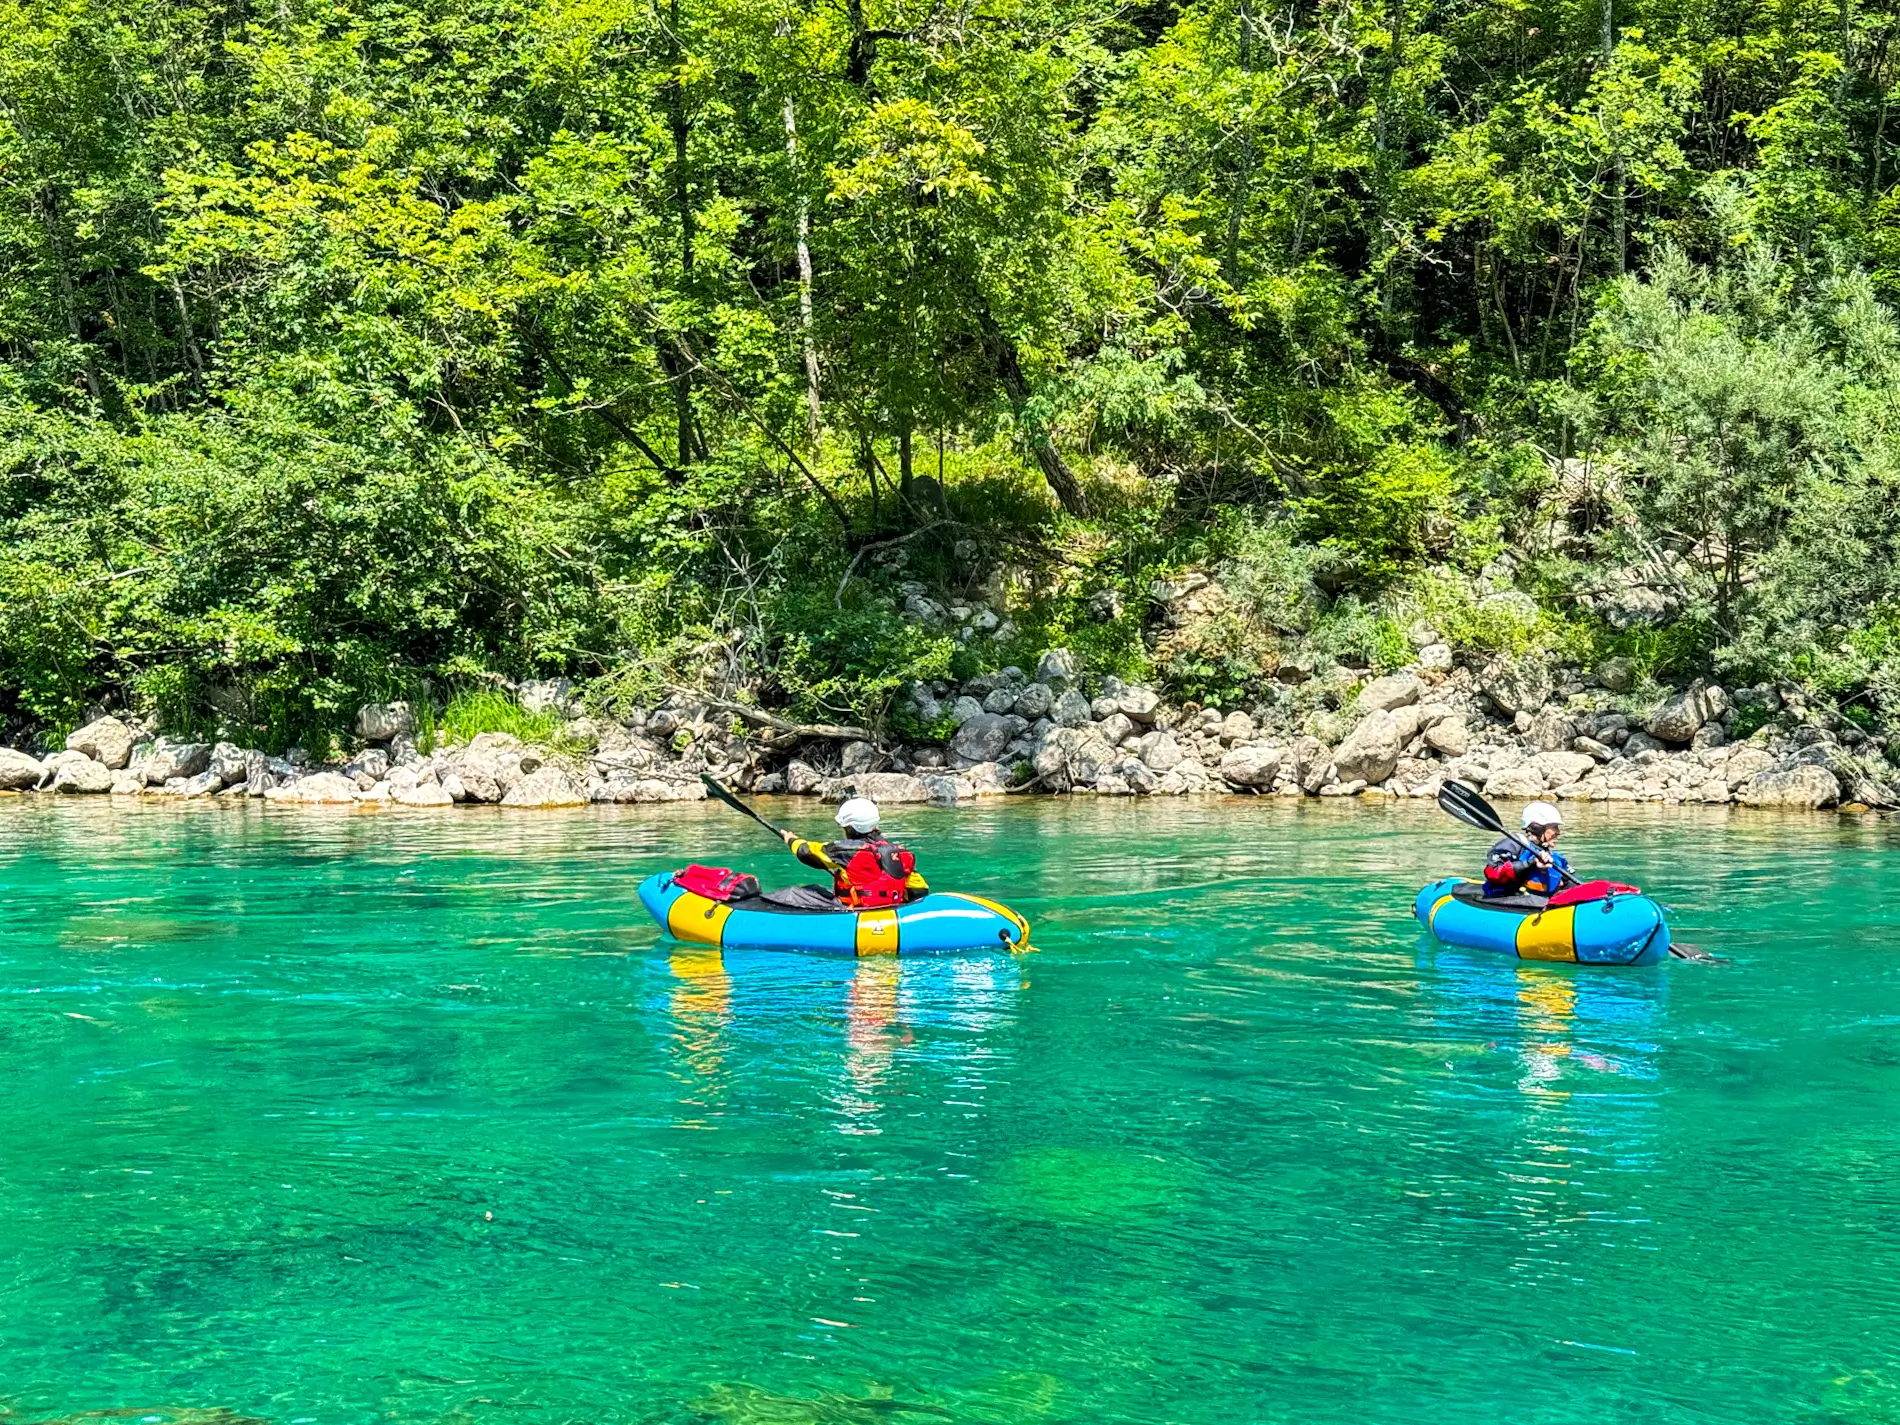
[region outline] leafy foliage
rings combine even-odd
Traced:
[[[1191,0],[1131,10],[1080,0],[1002,0],[979,13],[880,0],[809,9],[735,0],[547,5],[521,0],[78,1],[8,9],[0,51],[0,669],[0,724],[58,729],[114,699],[278,744],[327,736],[361,699],[433,679],[560,673],[598,680],[607,699],[707,677],[806,714],[879,715],[902,682],[1061,639],[1129,672],[1155,656],[1145,590],[1157,572],[1224,561],[1240,592],[1227,629],[1180,656],[1180,678],[1237,697],[1278,639],[1384,664],[1408,608],[1485,647],[1531,638],[1650,638],[1662,663],[1815,676],[1884,707],[1892,659],[1851,650],[1872,609],[1894,603],[1894,275],[1900,268],[1890,6],[1457,5],[1419,0],[1262,10],[1247,0]],[[1687,570],[1667,628],[1599,628],[1571,596],[1599,570],[1668,554]],[[1007,572],[1017,641],[961,647],[899,616],[903,576],[964,596]],[[1530,575],[1550,620],[1527,629],[1441,593],[1564,520],[1577,527]],[[1553,513],[1553,468],[1580,457],[1614,463],[1625,479],[1609,510]]]

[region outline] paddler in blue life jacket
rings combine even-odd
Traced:
[[[862,909],[901,905],[929,893],[926,881],[916,870],[913,853],[884,837],[880,829],[880,810],[871,799],[859,797],[845,801],[834,818],[849,836],[846,840],[822,843],[800,839],[785,831],[780,834],[801,863],[832,874],[837,908]],[[813,891],[817,888],[799,887],[792,891]],[[783,893],[774,892],[768,899],[778,899]]]
[[[1525,807],[1521,821],[1529,847],[1510,837],[1501,838],[1489,851],[1484,870],[1484,896],[1490,898],[1520,895],[1548,898],[1562,885],[1562,872],[1568,869],[1567,857],[1553,849],[1563,827],[1561,812],[1550,802],[1534,801]]]

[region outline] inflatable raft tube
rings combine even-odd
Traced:
[[[1523,960],[1606,965],[1647,965],[1659,962],[1669,953],[1670,933],[1660,905],[1641,894],[1622,894],[1549,908],[1519,896],[1485,900],[1480,884],[1455,877],[1432,882],[1419,891],[1414,908],[1415,916],[1439,940],[1450,945],[1503,953]]]
[[[737,949],[784,949],[853,956],[938,954],[981,949],[1019,949],[1028,942],[1029,926],[1024,917],[997,903],[963,893],[933,892],[900,907],[854,911],[799,911],[773,907],[757,900],[728,903],[711,900],[675,886],[669,873],[651,876],[638,888],[642,903],[661,928],[674,939],[687,943]]]

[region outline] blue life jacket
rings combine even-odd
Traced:
[[[1523,846],[1509,837],[1497,841],[1487,856],[1484,878],[1484,894],[1488,897],[1527,895],[1546,897],[1555,893],[1563,883],[1561,873],[1569,864],[1564,854],[1553,850],[1545,852]],[[1553,865],[1547,868],[1538,867],[1535,862],[1539,854],[1548,855]]]

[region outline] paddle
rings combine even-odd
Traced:
[[[702,772],[700,776],[703,783],[714,796],[742,814],[750,818],[783,842],[786,836],[780,829],[767,821],[754,810],[743,802],[711,776]]]
[[[1441,786],[1438,796],[1438,805],[1452,817],[1472,827],[1506,837],[1524,848],[1542,853],[1546,850],[1506,827],[1495,808],[1478,792],[1457,781],[1447,780]],[[1576,876],[1560,866],[1559,871],[1561,878],[1572,885],[1581,884]]]

